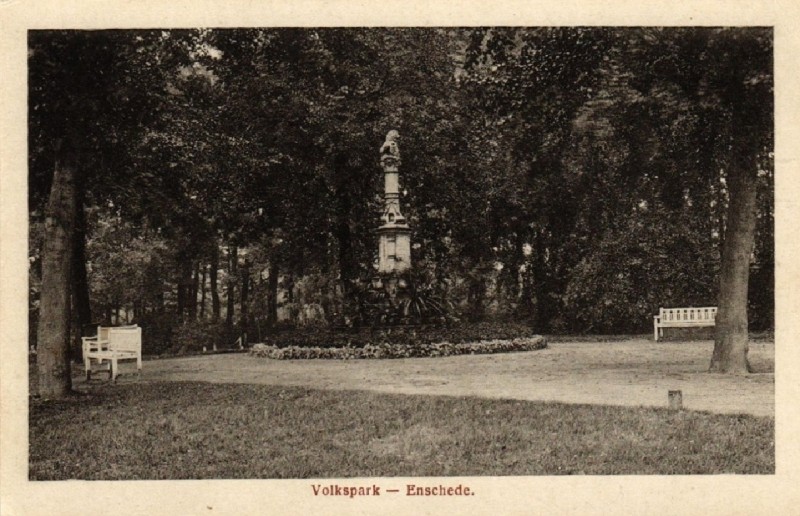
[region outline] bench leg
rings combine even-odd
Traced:
[[[104,362],[104,360],[102,359],[98,359],[98,367],[103,366]],[[111,378],[111,374],[110,363],[108,369],[109,375],[109,379]],[[101,371],[105,371],[105,369],[101,369]]]
[[[118,363],[116,358],[113,358],[109,361],[111,362],[110,373],[111,379],[114,384],[118,375]]]
[[[84,359],[85,376],[85,380],[88,381],[91,379],[91,359],[86,358],[88,359]]]

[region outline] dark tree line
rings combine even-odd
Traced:
[[[625,332],[646,330],[659,306],[720,304],[712,370],[746,370],[748,319],[762,328],[772,326],[772,32],[766,28],[684,29],[534,28],[410,29],[272,29],[145,31],[32,31],[29,38],[29,109],[32,315],[37,325],[40,393],[56,397],[69,390],[69,338],[88,323],[137,321],[149,332],[167,326],[172,334],[198,329],[230,343],[233,336],[254,340],[284,320],[338,322],[374,268],[381,181],[377,149],[389,128],[402,134],[404,210],[413,229],[413,257],[419,281],[453,301],[465,318],[511,318],[529,321],[541,332]],[[759,284],[747,303],[751,276]]]

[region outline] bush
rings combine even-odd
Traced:
[[[216,345],[219,349],[232,347],[236,337],[228,335],[223,322],[213,323],[209,321],[193,321],[182,324],[175,320],[175,315],[171,313],[162,313],[158,314],[149,314],[132,321],[142,327],[142,338],[143,354],[147,355],[180,354],[202,353],[203,347],[211,349]]]
[[[252,356],[276,359],[380,359],[426,357],[439,357],[470,354],[487,354],[503,352],[528,351],[547,348],[545,339],[540,336],[518,338],[507,340],[495,340],[456,344],[449,342],[444,342],[412,345],[404,344],[392,344],[384,342],[377,344],[368,344],[361,347],[353,347],[349,346],[341,347],[311,347],[291,346],[282,348],[261,344],[254,345],[250,352]]]
[[[175,326],[172,330],[170,353],[174,353],[179,355],[202,352],[204,347],[208,350],[213,349],[216,345],[219,349],[232,348],[235,341],[236,335],[229,335],[223,322],[215,323],[204,321],[194,321],[179,326]]]

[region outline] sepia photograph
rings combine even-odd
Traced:
[[[334,504],[330,513],[360,512],[359,503],[400,503],[435,514],[445,502],[477,514],[498,498],[491,490],[578,478],[621,486],[624,479],[689,482],[717,478],[743,485],[776,481],[781,454],[776,443],[776,370],[782,367],[776,339],[778,291],[793,287],[776,279],[777,195],[776,27],[765,24],[281,24],[179,24],[169,25],[27,26],[24,31],[24,166],[14,200],[26,274],[15,280],[21,338],[3,342],[4,354],[13,346],[26,445],[20,448],[17,480],[35,491],[67,484],[112,500],[103,487],[135,481],[256,481],[266,489],[291,488],[290,501]],[[224,503],[198,500],[185,514],[218,512]],[[662,505],[641,514],[699,514]],[[158,482],[162,493],[199,484]],[[140,495],[131,514],[152,513]],[[571,505],[563,513],[603,513]],[[795,487],[785,492],[787,504],[798,499]],[[4,387],[3,413],[12,406]]]

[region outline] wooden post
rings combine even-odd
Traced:
[[[682,390],[669,390],[668,393],[669,408],[673,410],[682,410],[683,407],[682,402]]]

